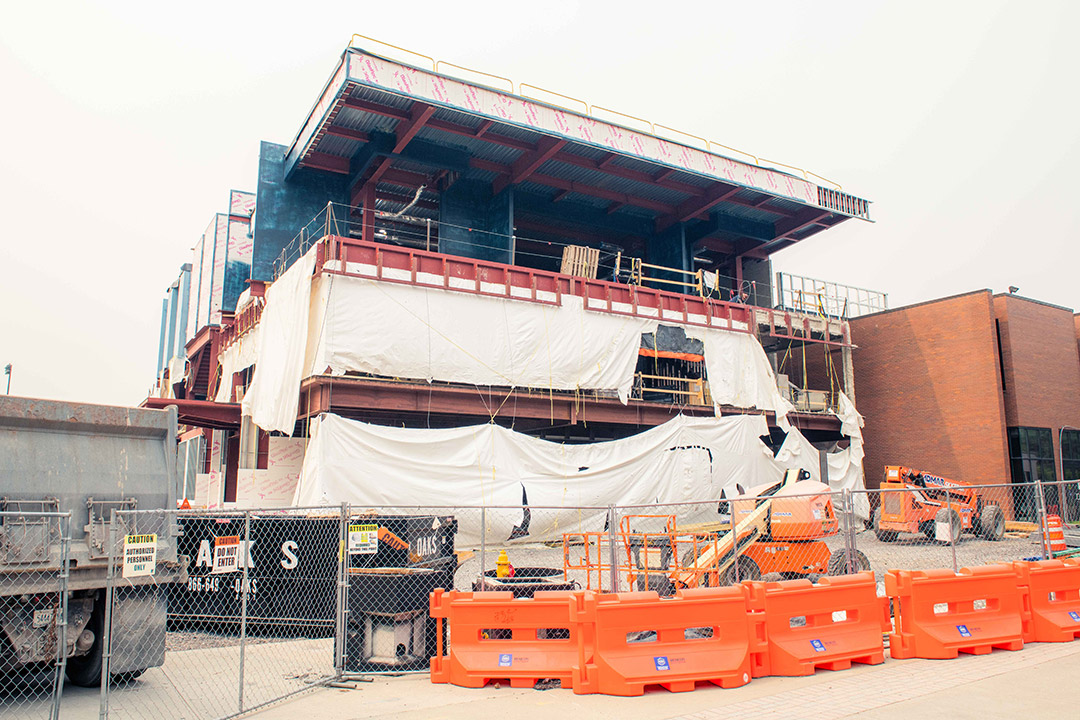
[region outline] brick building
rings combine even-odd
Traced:
[[[857,346],[855,371],[858,405],[865,418],[866,453],[864,463],[868,488],[879,485],[885,465],[907,465],[970,483],[1026,483],[1080,478],[1080,355],[1078,351],[1076,317],[1071,310],[1015,295],[981,290],[855,318],[851,321],[852,341]],[[1017,517],[1033,516],[1034,494],[1014,488],[1013,501]],[[1051,512],[1063,503],[1055,487],[1046,488],[1046,503]],[[1065,498],[1071,516],[1080,513],[1080,497]]]

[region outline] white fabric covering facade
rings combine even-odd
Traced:
[[[254,380],[243,402],[243,410],[261,429],[292,434],[302,378],[329,370],[333,374],[356,372],[389,377],[513,388],[525,387],[565,391],[584,390],[610,392],[625,403],[631,393],[642,333],[654,332],[662,320],[628,316],[586,309],[578,296],[563,295],[560,306],[340,275],[312,277],[314,250],[287,270],[269,289],[260,331]],[[774,374],[759,342],[749,333],[681,324],[688,336],[704,342],[706,375],[715,404],[774,411],[783,428],[791,406],[779,395]],[[680,325],[665,318],[663,324]]]
[[[521,506],[525,500],[535,509],[526,539],[534,542],[560,539],[562,533],[603,528],[604,511],[580,511],[574,508],[694,502],[702,520],[716,519],[716,504],[723,494],[737,495],[736,486],[747,488],[778,480],[786,469],[800,467],[820,479],[818,452],[793,428],[776,458],[760,438],[769,432],[763,415],[693,418],[681,416],[627,439],[574,446],[542,440],[492,424],[449,429],[410,429],[366,424],[329,414],[316,419],[293,504],[298,506],[335,505],[345,501],[363,507],[414,506]],[[853,447],[829,456],[831,486],[836,490],[862,488],[861,466],[854,458]],[[521,508],[488,510],[487,520],[492,537],[505,538],[523,521]],[[476,511],[459,515],[459,543],[468,546],[479,544],[479,515]]]

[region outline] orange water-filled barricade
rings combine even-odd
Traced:
[[[1080,560],[1073,559],[1026,562],[1014,562],[1013,566],[1018,576],[1018,583],[1025,589],[1031,618],[1024,623],[1024,642],[1068,642],[1080,637]]]
[[[673,692],[692,691],[697,682],[709,682],[726,688],[737,687],[750,682],[750,631],[746,587],[682,589],[672,597],[662,598],[652,591],[581,596],[571,611],[580,649],[580,657],[574,668],[573,690],[576,694],[597,693],[624,696],[642,695],[647,685],[659,685]],[[587,633],[583,628],[595,626],[595,644],[591,661],[587,659]]]
[[[946,569],[918,571],[890,570],[885,575],[886,594],[895,601],[896,629],[890,636],[890,655],[895,658],[953,659],[960,653],[985,654],[994,649],[1020,650],[1023,646],[1023,626],[1025,618],[1024,595],[1013,567],[1007,563],[960,569],[958,574]]]
[[[530,598],[515,599],[512,592],[462,592],[437,589],[430,596],[431,617],[438,619],[439,644],[437,654],[430,662],[431,682],[452,684],[464,687],[482,687],[492,680],[508,680],[512,687],[532,687],[540,679],[559,679],[565,688],[573,683],[571,668],[583,652],[587,662],[592,659],[592,625],[570,623],[571,602],[580,602],[581,592],[563,591],[538,591]],[[449,653],[442,646],[442,623],[449,621],[451,635]]]
[[[851,575],[821,578],[817,586],[804,579],[770,583],[749,582],[751,617],[757,647],[752,654],[752,677],[812,675],[816,669],[840,670],[849,668],[852,663],[879,664],[885,660],[882,633],[891,629],[887,599],[877,596],[873,572],[863,572]]]

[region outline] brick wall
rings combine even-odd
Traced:
[[[865,420],[865,471],[867,487],[878,487],[885,465],[905,465],[970,483],[1002,483],[1010,480],[992,296],[989,291],[980,291],[852,319],[856,403]]]
[[[1057,461],[1058,449],[1058,430],[1062,427],[1080,427],[1080,359],[1078,355],[1076,321],[1071,310],[1012,295],[998,295],[993,298],[995,315],[1000,327],[1004,367],[1004,398],[1006,425],[1049,428],[1053,434],[1055,462],[1059,479],[1062,471]]]

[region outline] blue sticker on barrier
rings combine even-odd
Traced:
[[[1069,611],[1069,615],[1072,620],[1080,622],[1080,613],[1073,611]]]
[[[666,656],[660,656],[658,657],[654,657],[655,667],[657,671],[666,671],[670,670],[670,667],[668,659]]]
[[[512,667],[512,654],[499,654],[499,667]]]
[[[822,652],[826,649],[823,643],[819,640],[815,639],[816,640],[811,640],[811,644],[815,651]]]
[[[957,625],[957,630],[958,628],[959,634],[963,637],[971,637],[971,633],[966,625]]]

